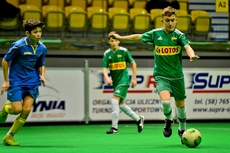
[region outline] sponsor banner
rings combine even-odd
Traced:
[[[40,94],[33,106],[30,114],[28,117],[27,122],[35,122],[56,121],[82,121],[85,115],[84,108],[84,74],[82,70],[78,69],[70,68],[72,69],[66,68],[46,68],[46,87],[41,86],[39,89]],[[12,122],[18,115],[9,115],[7,121],[8,122]],[[4,95],[0,96],[1,106],[6,100],[6,92]],[[0,80],[4,81],[3,80],[3,75],[0,75]]]
[[[152,75],[152,69],[147,69],[141,68],[143,69],[138,69],[137,80],[137,85],[135,88],[129,87],[127,96],[125,100],[125,103],[132,108],[133,111],[140,115],[144,115],[146,119],[153,120],[151,119],[161,120],[165,118],[162,112],[162,109],[159,97],[156,91],[156,85]],[[112,86],[105,84],[104,79],[102,72],[102,69],[90,69],[89,76],[90,80],[89,81],[89,115],[91,120],[111,120],[111,100],[113,93]],[[132,120],[131,118],[122,112],[120,114],[120,120]],[[132,71],[129,69],[130,79],[131,77]],[[173,113],[174,115],[174,110]]]
[[[187,96],[186,102],[187,108],[186,106],[188,119],[230,119],[230,69],[185,69],[185,80]]]
[[[206,69],[198,68],[200,69],[184,68],[185,84],[187,96],[186,102],[187,118],[190,119],[230,119],[230,69]],[[137,70],[137,86],[134,88],[130,87],[127,96],[125,100],[126,104],[129,106],[138,114],[144,115],[146,120],[160,120],[164,119],[159,97],[156,91],[156,85],[152,75],[153,69],[151,68],[142,68]],[[89,115],[91,120],[111,120],[111,105],[110,101],[113,94],[112,86],[105,85],[103,74],[101,69],[90,69],[89,75]],[[122,112],[120,114],[120,120],[133,120]],[[175,116],[175,111],[174,100],[172,97],[173,116]],[[132,72],[129,68],[130,79],[132,76]]]

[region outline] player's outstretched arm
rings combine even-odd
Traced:
[[[118,34],[112,34],[117,38],[115,39],[122,40],[140,40],[141,38],[141,34],[134,34],[125,36],[121,36]]]
[[[199,58],[201,58],[199,56],[195,54],[194,50],[192,49],[190,45],[188,45],[184,46],[184,47],[187,53],[190,58],[191,63],[192,62],[195,61]]]

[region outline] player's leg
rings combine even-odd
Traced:
[[[6,106],[5,107],[5,111],[8,111],[8,113],[16,115],[21,113],[22,109],[22,101],[21,103],[22,96],[22,92],[20,87],[11,87],[13,86],[9,87],[8,91],[7,92],[7,98],[11,103],[10,105]],[[8,145],[17,146],[20,144],[18,143],[14,140],[13,136],[6,134],[6,135],[3,140],[4,145]]]
[[[184,100],[179,100],[177,101],[176,102],[176,111],[178,118],[179,123],[178,134],[181,138],[183,134],[186,129],[186,114]]]
[[[118,97],[120,97],[119,106],[122,111],[127,115],[136,121],[136,122],[140,120],[140,116],[135,113],[129,106],[125,104],[124,100],[126,97],[128,89],[128,86],[119,86],[115,89],[120,92],[114,94]]]
[[[179,124],[178,133],[179,136],[182,137],[183,133],[186,129],[186,114],[185,103],[184,99],[186,98],[185,92],[184,79],[179,79],[181,80],[176,80],[172,82],[172,85],[173,95],[175,99],[176,111],[176,112],[178,119]]]
[[[128,90],[128,86],[120,86],[119,88],[118,86],[119,92],[120,90],[119,97],[121,97],[120,99],[119,106],[122,111],[131,118],[137,122],[138,131],[139,133],[143,130],[144,124],[144,116],[138,115],[127,105],[125,104],[124,99],[126,98]]]
[[[165,124],[164,128],[163,133],[165,137],[170,137],[172,134],[172,129],[173,121],[172,112],[171,99],[170,92],[166,90],[164,90],[159,93],[159,94],[161,101],[163,111],[165,118]]]
[[[7,119],[9,113],[10,115],[11,111],[11,102],[10,101],[6,101],[3,106],[1,111],[0,112],[0,123],[5,123],[6,119]]]
[[[140,115],[137,115],[129,106],[124,103],[124,100],[122,100],[120,104],[120,109],[127,115],[137,122],[138,131],[139,133],[143,130],[144,124],[144,116]]]
[[[0,112],[0,123],[4,123],[6,121],[8,114],[16,115],[20,113],[21,109],[21,107],[16,107],[17,105],[18,104],[14,104],[14,109],[12,109],[12,103],[11,105],[12,100],[14,102],[19,102],[18,105],[20,106],[21,104],[21,94],[20,87],[13,87],[11,85],[7,91],[7,99],[8,99],[3,106],[1,111]],[[19,110],[15,109],[18,108]]]
[[[13,102],[12,105],[12,110],[15,114],[20,112],[20,115],[17,117],[12,126],[6,135],[3,140],[4,145],[16,146],[21,145],[13,139],[14,135],[19,131],[26,121],[27,118],[32,108],[34,102],[38,95],[38,89],[36,86],[35,88],[27,89],[23,89],[19,90],[23,93],[17,92],[20,93],[22,97],[21,99],[23,99],[23,103],[21,102]],[[20,94],[18,94],[13,98],[17,97],[18,99],[19,95]]]
[[[25,97],[23,101],[22,110],[19,116],[17,117],[12,126],[4,138],[4,144],[7,145],[16,146],[20,144],[16,142],[13,138],[14,135],[19,131],[26,121],[27,118],[31,110],[32,106],[34,102],[34,99],[30,96],[26,96],[28,97]]]
[[[169,80],[164,79],[160,78],[155,78],[155,79],[157,86],[157,90],[161,101],[162,107],[163,112],[165,117],[165,125],[163,131],[164,136],[166,137],[170,137],[172,135],[172,131],[173,119],[172,114],[171,97],[171,90],[170,85],[171,87]]]
[[[120,112],[119,106],[119,102],[120,98],[116,96],[113,96],[111,100],[112,110],[112,125],[111,129],[110,129],[107,131],[105,132],[108,134],[117,134],[119,132],[118,129],[119,114]]]
[[[19,143],[14,140],[13,135],[9,133],[10,131],[4,136],[3,140],[3,144],[5,145],[12,146],[19,146]],[[10,106],[11,106],[10,110],[12,114],[17,115],[15,114],[20,114],[20,113],[22,110],[22,102],[20,101],[13,101]],[[13,126],[15,123],[16,121],[17,123],[18,118],[14,121]]]

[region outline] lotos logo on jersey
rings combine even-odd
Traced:
[[[130,83],[130,88],[128,89],[128,93],[149,93],[151,94],[156,91],[156,83],[152,75],[137,75],[136,78],[137,82],[137,86],[134,88],[132,88],[131,83]],[[95,89],[100,89],[104,90],[101,92],[106,93],[113,93],[113,89],[111,85],[107,85],[105,82],[104,77],[102,73],[100,73],[97,75],[101,78],[99,79],[100,81],[100,85]],[[131,82],[132,78],[131,74],[129,77],[130,77],[130,82]]]
[[[109,69],[112,70],[121,70],[126,68],[126,62],[116,62],[118,63],[113,63],[109,64]]]
[[[155,48],[156,52],[156,55],[175,55],[179,53],[180,53],[181,49],[181,46],[155,46],[156,50]]]
[[[230,75],[217,75],[211,74],[207,72],[205,73],[192,73],[188,74],[190,80],[188,81],[191,83],[188,88],[189,89],[193,89],[193,93],[230,93]]]

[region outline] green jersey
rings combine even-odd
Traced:
[[[182,51],[184,46],[189,44],[189,42],[186,37],[183,33],[176,29],[172,32],[168,34],[164,32],[164,28],[157,28],[159,29],[154,29],[145,33],[142,34],[141,39],[144,43],[149,43],[153,44],[154,50],[154,58],[155,62],[154,69],[154,77],[160,77],[170,79],[178,79],[183,77],[182,64]]]
[[[127,68],[127,62],[129,63],[133,63],[134,61],[130,53],[126,48],[122,47],[118,47],[117,51],[115,52],[114,52],[110,49],[106,50],[103,56],[102,66],[103,68],[107,68],[110,70],[110,74],[113,82],[113,87],[114,87],[118,86],[116,85],[129,86],[130,80]]]

